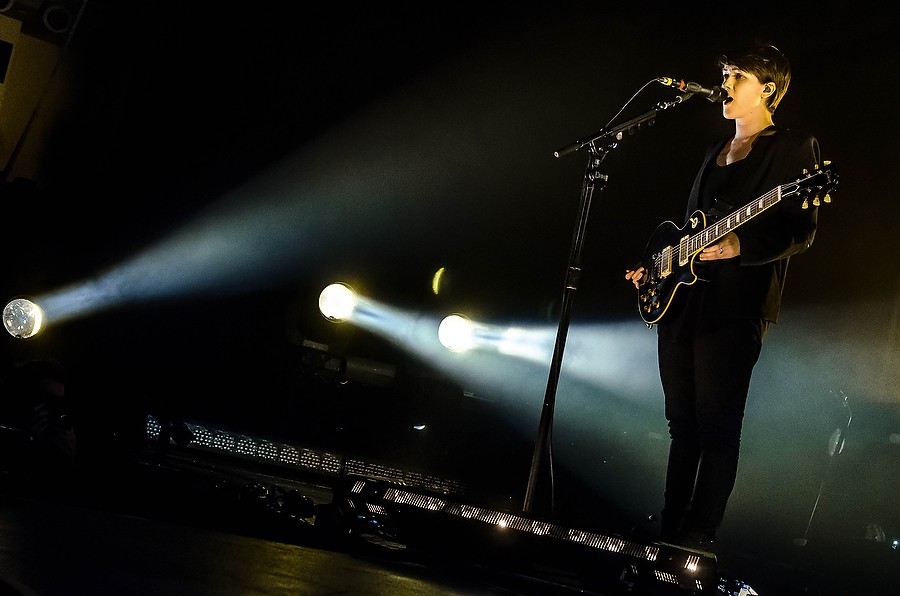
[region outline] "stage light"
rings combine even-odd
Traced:
[[[355,292],[347,285],[339,282],[328,285],[320,294],[318,303],[320,311],[326,318],[332,321],[339,322],[346,320],[351,316],[357,304],[357,297]]]
[[[24,298],[17,298],[10,301],[5,307],[3,313],[3,322],[6,329],[13,337],[24,339],[30,338],[36,335],[41,331],[44,318],[43,311],[38,305],[31,301]]]
[[[472,323],[467,317],[457,314],[453,314],[444,318],[439,325],[438,336],[440,343],[449,350],[455,352],[461,352],[466,351],[472,348],[474,344],[474,329]]]

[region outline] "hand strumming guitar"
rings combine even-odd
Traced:
[[[637,289],[647,280],[647,274],[645,268],[638,264],[634,269],[627,269],[625,275],[625,279],[631,281]]]

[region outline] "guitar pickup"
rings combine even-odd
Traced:
[[[667,246],[659,253],[658,260],[658,271],[660,278],[664,278],[672,273],[672,246]]]
[[[685,236],[680,239],[679,245],[679,266],[684,267],[688,261],[690,236]]]

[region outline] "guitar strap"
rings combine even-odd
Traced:
[[[708,223],[713,223],[733,212],[736,207],[720,198],[715,198],[712,206],[707,214],[708,218]]]

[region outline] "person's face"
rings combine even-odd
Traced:
[[[726,65],[722,72],[723,79],[722,86],[728,93],[728,98],[723,104],[723,114],[726,118],[733,119],[746,118],[768,112],[765,101],[774,91],[774,83],[764,84],[753,74],[731,65]]]

